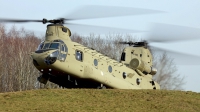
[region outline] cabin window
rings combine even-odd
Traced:
[[[78,51],[77,49],[76,54],[76,58],[78,61],[82,61],[83,59],[83,55],[82,51]]]
[[[125,61],[125,57],[126,53],[124,51],[121,56],[121,61]]]
[[[138,85],[142,82],[141,81],[138,77],[136,80],[137,85]]]
[[[96,59],[94,59],[94,65],[97,66],[98,64],[98,60]]]
[[[140,57],[142,57],[142,54],[140,54]]]
[[[128,76],[127,75],[124,71],[122,74],[122,75],[124,79]]]
[[[111,74],[112,71],[112,68],[109,64],[108,70]]]

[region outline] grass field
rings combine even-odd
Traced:
[[[42,90],[34,90],[18,92],[0,93],[0,112],[8,111],[11,112],[78,112],[86,112],[91,111],[108,112],[112,111],[117,112],[115,111],[124,112],[140,112],[151,111],[164,112],[162,111],[171,112],[200,112],[200,93],[190,92],[176,91],[154,90],[123,90],[115,89],[101,90],[95,89],[97,90],[89,89],[44,89]]]

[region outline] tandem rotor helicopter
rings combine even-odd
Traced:
[[[65,22],[72,19],[61,18],[59,19],[49,20],[45,19],[41,20],[31,20],[9,19],[0,19],[0,22],[15,22],[19,23],[28,22],[41,22],[44,24],[49,23],[46,30],[45,39],[38,47],[36,51],[30,54],[33,60],[34,66],[43,74],[38,77],[38,81],[45,84],[49,81],[59,85],[66,88],[94,88],[103,89],[107,88],[122,89],[160,89],[160,85],[152,79],[152,75],[156,75],[157,69],[153,68],[153,64],[152,55],[147,45],[147,41],[141,42],[118,42],[121,44],[128,44],[129,46],[124,48],[123,52],[121,54],[121,58],[120,62],[109,57],[93,49],[84,46],[78,43],[72,41],[70,37],[72,35],[70,29],[62,24],[69,24]]]

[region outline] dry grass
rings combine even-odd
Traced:
[[[0,93],[0,112],[8,111],[11,112],[51,112],[49,111],[56,112],[75,112],[79,111],[84,112],[92,111],[107,112],[114,111],[127,112],[131,111],[134,112],[141,111],[139,112],[152,111],[183,112],[200,112],[200,93],[188,92],[179,91],[149,90],[119,90],[115,89],[107,90],[103,90],[81,89],[45,89],[41,90],[35,90],[18,92],[4,93]]]

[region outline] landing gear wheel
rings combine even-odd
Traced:
[[[37,80],[41,83],[45,84],[46,85],[49,79],[48,75],[42,75],[38,77]]]
[[[102,86],[101,89],[106,89],[106,86]]]
[[[98,85],[97,89],[101,89],[100,85],[99,87]]]
[[[101,84],[101,86],[98,86],[97,89],[106,89],[106,86],[105,86]]]

